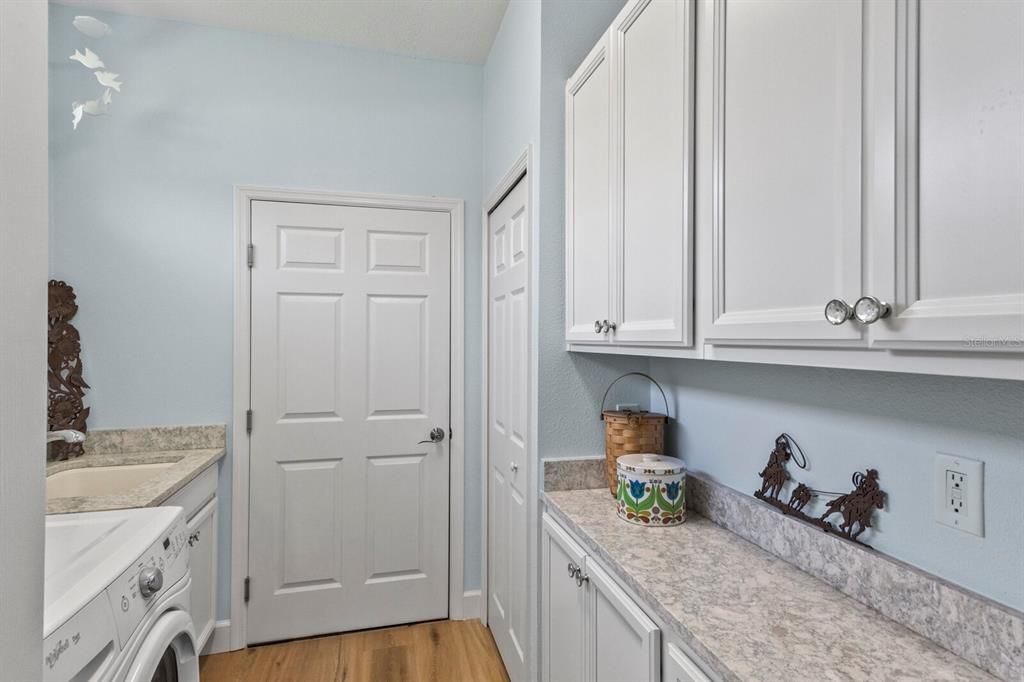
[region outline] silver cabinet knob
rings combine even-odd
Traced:
[[[434,427],[429,434],[429,439],[420,441],[416,444],[435,443],[439,443],[443,441],[445,437],[445,430],[441,427]]]
[[[516,462],[512,461],[514,462],[510,462],[510,468],[513,473],[517,472],[519,468],[519,466]]]
[[[853,310],[853,316],[860,322],[864,324],[873,324],[878,320],[888,317],[891,312],[891,307],[886,303],[872,296],[862,296],[855,304]]]
[[[602,322],[603,329],[603,333],[607,334],[608,332],[616,329],[617,327],[616,323],[607,321],[607,319]]]
[[[581,569],[571,561],[568,564],[568,574],[570,578],[575,577],[577,571]]]
[[[831,325],[840,325],[844,323],[853,316],[853,309],[844,299],[833,299],[826,304],[824,311],[825,318]]]
[[[578,587],[582,587],[585,582],[589,582],[589,576],[583,574],[581,569],[577,568],[575,575],[575,580]]]
[[[599,320],[595,320],[594,325],[594,332],[597,334],[601,334],[603,331],[603,326],[601,321]]]
[[[163,586],[163,576],[161,570],[155,567],[146,567],[141,570],[139,574],[139,585],[141,596],[147,598],[159,591]]]

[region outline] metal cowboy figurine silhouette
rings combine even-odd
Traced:
[[[866,530],[872,527],[871,518],[875,509],[883,509],[887,495],[879,487],[879,475],[876,469],[854,473],[852,479],[854,490],[845,494],[817,490],[799,482],[786,502],[779,499],[785,484],[792,479],[786,467],[792,459],[800,469],[806,469],[807,461],[801,449],[788,434],[783,433],[777,438],[767,463],[759,474],[762,480],[761,489],[754,492],[754,496],[775,507],[787,515],[794,516],[820,528],[862,545],[868,546],[857,538]],[[804,510],[813,497],[835,496],[826,506],[825,512],[818,517],[809,516]],[[833,515],[840,515],[841,523],[834,525],[827,518]]]

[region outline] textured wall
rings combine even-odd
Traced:
[[[231,423],[233,184],[252,184],[304,188],[466,198],[467,376],[469,419],[478,422],[480,230],[482,69],[478,66],[417,59],[249,32],[111,14],[99,15],[115,29],[111,37],[91,42],[72,29],[73,8],[50,6],[51,274],[75,285],[82,308],[75,321],[82,334],[93,427]],[[125,81],[108,117],[85,119],[76,133],[71,130],[70,101],[94,97],[99,88],[81,66],[67,59],[74,49],[88,45]],[[230,529],[230,464],[222,470],[221,577],[227,576]],[[467,536],[466,586],[479,585],[479,531]],[[466,433],[468,466],[479,472],[479,429]],[[220,616],[227,616],[227,591],[221,591]],[[466,479],[467,489],[477,490],[479,473]],[[478,516],[471,506],[466,518]]]
[[[779,433],[787,432],[797,440],[810,462],[806,472],[790,466],[793,477],[817,489],[849,491],[851,473],[871,467],[879,469],[881,486],[888,492],[888,504],[865,539],[881,551],[1015,608],[1024,609],[1024,434],[1024,383],[905,374],[703,361],[653,359],[652,372],[667,389],[679,417],[668,435],[668,453],[683,457],[689,468],[749,495],[761,485],[758,476]],[[985,461],[985,538],[981,538],[936,523],[933,512],[933,459],[937,450]]]

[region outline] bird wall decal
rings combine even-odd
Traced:
[[[80,63],[87,68],[94,69],[104,67],[105,65],[98,55],[86,47],[84,54],[76,49],[73,55],[70,56],[69,59]]]

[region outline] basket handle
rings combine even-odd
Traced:
[[[666,396],[664,391],[658,382],[650,376],[641,372],[629,372],[618,377],[608,386],[602,399],[601,407],[602,419],[605,403],[608,395],[615,384],[622,379],[631,376],[640,376],[645,378],[655,385],[661,394],[665,407],[665,412],[667,416],[672,417],[669,413],[669,407]]]

